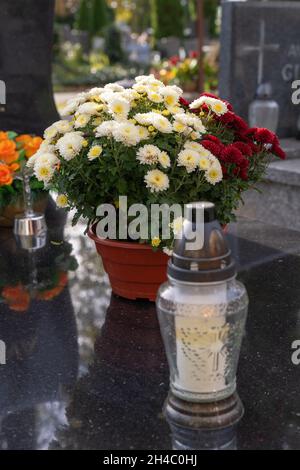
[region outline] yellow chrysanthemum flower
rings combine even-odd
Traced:
[[[56,203],[59,208],[64,208],[68,206],[68,199],[66,195],[62,194],[59,194],[56,199]]]
[[[161,241],[159,237],[154,237],[151,241],[152,246],[154,247],[158,247],[160,245]]]
[[[99,157],[101,154],[103,150],[102,146],[100,145],[96,145],[92,146],[87,155],[89,160],[91,161]]]

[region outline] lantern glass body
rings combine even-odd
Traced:
[[[249,121],[250,127],[262,127],[267,128],[273,132],[276,132],[278,126],[279,114],[279,105],[273,100],[267,100],[257,99],[252,102],[249,107]]]
[[[226,282],[206,284],[191,284],[170,280],[161,286],[157,299],[157,307],[159,320],[170,369],[171,391],[178,397],[186,401],[203,402],[210,402],[224,399],[228,397],[236,390],[236,373],[240,349],[248,307],[248,297],[245,287],[239,282],[234,279]]]

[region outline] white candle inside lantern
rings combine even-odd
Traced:
[[[206,393],[219,392],[226,388],[225,374],[226,360],[226,350],[225,345],[228,329],[226,325],[227,290],[226,282],[217,285],[203,286],[197,297],[193,291],[189,293],[189,289],[181,290],[177,298],[177,309],[175,317],[176,340],[177,372],[174,385],[178,391],[187,391],[193,393]]]

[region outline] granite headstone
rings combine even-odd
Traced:
[[[54,0],[45,0],[41,1],[31,0],[1,0],[0,27],[0,80],[6,84],[6,106],[0,110],[0,130],[14,130],[21,133],[30,133],[41,134],[46,127],[59,118],[54,102],[51,81],[51,69],[53,34]]]
[[[273,97],[280,105],[279,136],[284,137],[295,136],[297,132],[296,124],[300,113],[300,108],[294,105],[291,100],[292,92],[291,84],[295,80],[300,78],[300,37],[299,33],[300,15],[300,2],[282,1],[261,2],[257,1],[246,2],[238,1],[223,1],[222,8],[221,55],[219,92],[220,96],[231,101],[236,112],[247,119],[249,105],[254,98],[259,83],[266,82],[272,83]]]

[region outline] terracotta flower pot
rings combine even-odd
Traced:
[[[130,299],[147,299],[151,301],[155,301],[157,292],[160,285],[167,280],[166,272],[167,264],[169,257],[160,251],[153,252],[152,248],[148,245],[131,242],[103,239],[99,238],[95,232],[96,225],[93,225],[88,232],[89,237],[94,240],[98,254],[101,256],[105,270],[108,274],[112,289],[115,294]]]

